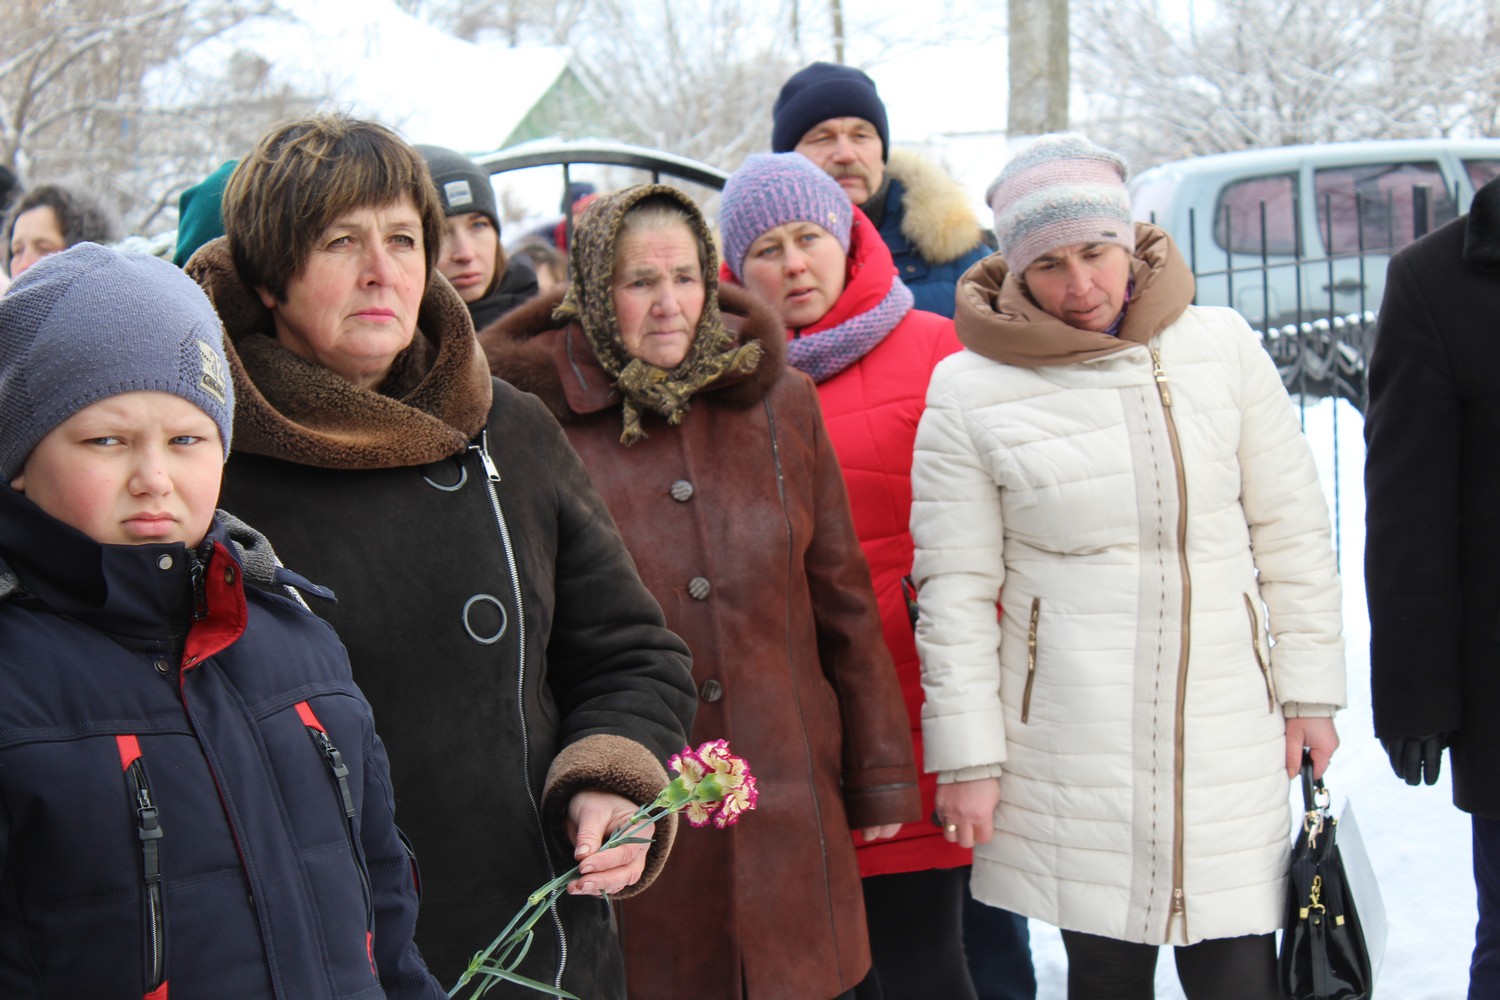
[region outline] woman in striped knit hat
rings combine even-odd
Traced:
[[[1288,856],[1288,784],[1308,747],[1320,775],[1339,742],[1331,716],[1345,702],[1339,583],[1317,470],[1275,366],[1243,319],[1230,309],[1193,306],[1193,276],[1165,232],[1131,220],[1123,160],[1076,134],[1041,137],[1006,166],[989,190],[1000,252],[972,268],[959,285],[955,327],[965,349],[935,371],[915,446],[912,529],[921,614],[916,637],[923,664],[925,766],[940,773],[937,812],[956,843],[975,846],[974,896],[1059,926],[1070,958],[1069,998],[1150,999],[1159,945],[1174,944],[1178,972],[1189,1000],[1275,1000],[1274,932],[1280,924]],[[1005,614],[997,623],[992,604],[1003,590]]]

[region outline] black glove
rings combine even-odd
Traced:
[[[1442,733],[1416,737],[1380,738],[1387,753],[1396,776],[1413,786],[1423,783],[1430,785],[1435,784],[1440,773],[1442,752],[1451,741],[1451,734]]]

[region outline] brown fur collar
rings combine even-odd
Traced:
[[[357,387],[326,368],[291,353],[274,340],[271,314],[235,270],[225,237],[199,248],[184,269],[205,288],[226,329],[225,348],[234,383],[236,403],[233,449],[321,468],[342,469],[398,468],[435,462],[463,450],[484,425],[491,407],[493,386],[474,337],[467,307],[445,279],[434,275],[419,308],[417,337],[396,360],[380,392]]]
[[[553,319],[553,311],[562,301],[565,292],[556,288],[514,309],[478,334],[492,373],[524,391],[536,394],[562,423],[576,422],[599,410],[620,408],[622,400],[608,383],[575,322]],[[742,288],[721,285],[718,291],[720,311],[725,324],[740,344],[759,339],[765,351],[759,367],[747,375],[727,378],[706,389],[718,403],[741,407],[755,404],[765,396],[785,368],[786,332],[777,314],[767,303]],[[564,385],[564,372],[572,383]]]
[[[983,238],[983,230],[963,187],[934,163],[909,150],[893,149],[885,170],[890,178],[901,183],[905,190],[903,199],[904,213],[901,223],[901,232],[917,249],[923,259],[935,265],[947,263],[971,251]]]

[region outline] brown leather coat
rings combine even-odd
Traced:
[[[756,774],[761,792],[757,809],[728,831],[680,828],[670,863],[650,891],[620,907],[630,995],[635,1000],[679,997],[826,1000],[859,983],[871,964],[851,829],[918,818],[919,806],[908,726],[837,460],[824,429],[815,388],[809,378],[785,366],[784,330],[770,309],[739,289],[720,289],[720,308],[742,342],[758,337],[767,351],[757,370],[701,389],[679,427],[647,417],[644,440],[622,445],[620,398],[597,365],[581,329],[551,320],[556,294],[525,304],[480,335],[494,372],[543,400],[559,419],[614,516],[647,586],[662,604],[669,624],[690,646],[700,700],[692,740],[727,738]]]

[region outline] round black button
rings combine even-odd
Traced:
[[[701,685],[700,694],[704,701],[711,703],[717,702],[722,698],[723,690],[721,683],[717,680],[713,679],[708,679]]]

